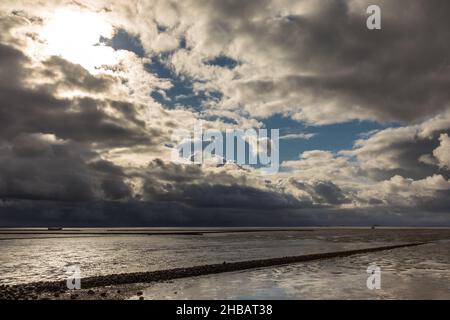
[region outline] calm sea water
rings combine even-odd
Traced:
[[[315,229],[311,231],[266,231],[246,233],[231,233],[227,232],[198,235],[140,235],[134,234],[110,235],[107,230],[98,230],[93,234],[75,234],[55,235],[17,232],[13,234],[2,231],[0,235],[0,284],[9,284],[66,279],[65,267],[75,264],[80,266],[82,277],[140,271],[147,271],[215,263],[288,256],[353,249],[420,241],[433,241],[431,245],[422,246],[418,249],[401,249],[403,256],[396,260],[397,256],[381,255],[380,264],[395,277],[425,269],[448,285],[450,265],[449,248],[450,229]],[[359,277],[365,277],[366,264],[378,254],[364,258],[342,260],[338,266],[335,259],[312,263],[304,268],[289,266],[207,277],[179,280],[175,283],[191,286],[192,291],[184,290],[187,296],[194,291],[199,298],[202,291],[206,296],[215,297],[208,289],[217,290],[217,283],[228,282],[227,288],[233,288],[232,283],[236,283],[235,289],[242,286],[240,280],[243,273],[248,280],[247,292],[232,291],[228,294],[223,289],[221,297],[260,297],[254,292],[262,292],[270,297],[298,298],[299,286],[303,287],[305,281],[316,282],[315,286],[309,286],[322,294],[328,290],[331,297],[335,292],[319,285],[324,277],[332,281],[340,281],[344,284],[349,281],[345,276],[353,277],[356,270],[365,272]],[[310,297],[315,295],[314,290],[304,295]],[[199,284],[203,291],[196,287],[195,283]],[[158,292],[164,294],[162,287]],[[172,292],[170,285],[167,292]]]

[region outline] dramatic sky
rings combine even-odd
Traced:
[[[2,0],[0,6],[0,226],[192,226],[395,225],[450,226],[450,33],[450,1],[446,0],[245,0],[128,0],[18,1]],[[207,128],[280,128],[280,169],[277,174],[261,176],[256,168],[228,162],[224,165],[171,162],[172,133],[179,128],[190,129],[199,118]],[[382,30],[366,29],[367,6],[378,4],[382,11]]]

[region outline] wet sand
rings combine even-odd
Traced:
[[[354,255],[415,246],[424,244],[427,242],[416,242],[404,244],[388,246],[375,247],[363,249],[342,251],[277,258],[246,261],[198,266],[146,272],[128,273],[91,277],[81,279],[82,290],[71,291],[67,290],[66,281],[46,282],[37,282],[28,284],[12,285],[0,285],[0,299],[14,300],[21,299],[124,299],[131,289],[135,290],[140,285],[147,283],[166,281],[176,279],[229,272],[284,265],[288,264],[341,257],[346,257]]]
[[[159,282],[136,286],[129,299],[136,300],[142,297],[146,300],[262,300],[361,300],[450,300],[450,240],[440,240],[423,245],[355,255],[341,258],[323,259],[307,262],[217,274]],[[380,276],[379,289],[370,289],[367,285],[369,275],[368,268],[372,264],[380,268]],[[143,295],[136,295],[140,290]],[[132,289],[131,285],[126,288]]]

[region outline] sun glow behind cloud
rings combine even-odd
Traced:
[[[114,49],[99,43],[100,37],[112,37],[114,30],[113,26],[109,23],[100,15],[92,12],[68,10],[69,9],[59,9],[50,18],[44,27],[41,35],[46,43],[44,50],[44,55],[57,55],[73,63],[79,64],[92,72],[97,67],[104,65],[109,65],[117,63]]]

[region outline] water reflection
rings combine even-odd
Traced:
[[[151,285],[144,292],[146,299],[450,299],[450,241],[439,241],[439,242],[412,248],[406,248],[342,258],[248,271],[198,277]],[[366,285],[367,276],[366,269],[370,263],[376,263],[382,270],[381,290],[369,290]]]
[[[322,229],[311,232],[297,231],[279,232],[225,233],[198,235],[146,235],[82,236],[63,237],[57,236],[44,239],[32,239],[37,235],[21,235],[22,239],[5,239],[13,235],[0,235],[0,283],[23,283],[36,281],[65,279],[65,267],[72,264],[80,264],[82,277],[128,272],[146,271],[207,264],[297,255],[368,247],[407,242],[433,240],[443,238],[450,238],[450,230],[351,230]],[[441,257],[435,257],[425,254],[418,263],[427,263],[437,268],[442,264],[447,265],[448,261]],[[394,265],[385,267],[399,270],[402,266]],[[346,267],[351,269],[356,267],[350,264]]]

